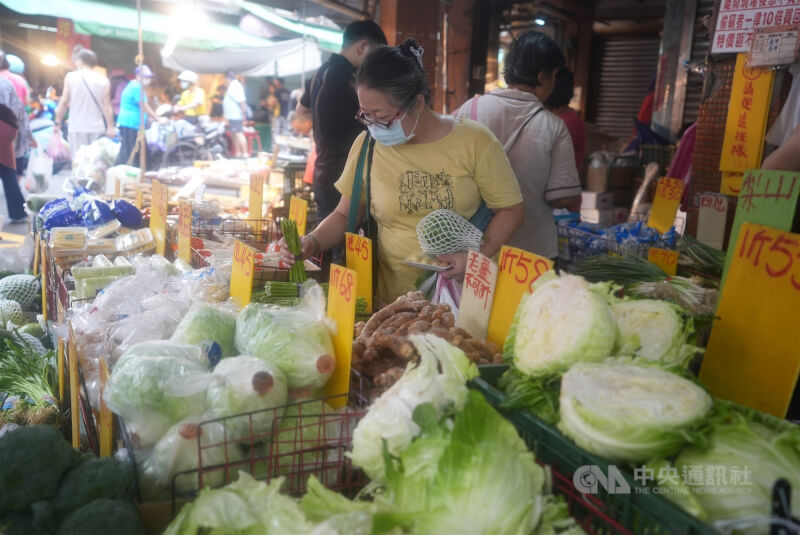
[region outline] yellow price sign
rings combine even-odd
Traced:
[[[659,179],[656,191],[654,202],[648,220],[648,226],[657,229],[661,234],[667,232],[673,225],[681,199],[683,192],[684,184],[682,180],[674,178],[664,178]]]
[[[178,257],[189,263],[191,262],[191,248],[192,226],[192,202],[189,200],[179,200],[179,207],[178,232]]]
[[[500,258],[494,299],[491,311],[487,333],[487,340],[502,348],[506,338],[515,314],[523,295],[531,293],[533,285],[540,276],[553,268],[553,262],[546,258],[514,247],[502,246],[500,253]]]
[[[725,195],[738,196],[741,191],[744,173],[740,172],[722,172],[722,178],[720,192]]]
[[[325,387],[325,395],[330,396],[349,393],[350,384],[350,376],[355,317],[355,306],[357,295],[357,284],[358,274],[354,271],[333,263],[330,270],[330,282],[327,309],[327,316],[336,322],[336,332],[333,336],[333,342],[335,354],[335,367],[332,375]],[[343,397],[331,399],[330,404],[335,408],[340,408],[346,406],[346,399]]]
[[[259,232],[261,223],[260,220],[263,219],[263,191],[266,174],[262,172],[250,173],[250,178],[248,194],[248,200],[249,214],[248,216],[250,229],[255,233]]]
[[[101,457],[110,457],[112,453],[113,441],[113,420],[111,411],[107,406],[103,398],[104,389],[110,376],[109,371],[104,358],[100,358],[100,414],[98,423],[99,431],[99,448]]]
[[[372,240],[356,234],[346,233],[346,264],[348,269],[351,269],[358,274],[357,297],[365,299],[367,306],[366,313],[372,313],[373,299],[372,293],[373,289],[373,273]]]
[[[49,290],[47,282],[48,278],[48,268],[49,270],[47,251],[47,245],[43,240],[41,243],[41,281],[42,295],[41,299],[42,303],[42,312],[44,324],[47,324],[48,318],[48,296]]]
[[[289,219],[296,222],[298,229],[298,234],[301,236],[305,235],[307,222],[308,205],[307,201],[293,195],[290,200],[289,215]]]
[[[157,180],[153,180],[152,185],[152,192],[150,222],[150,229],[156,243],[156,253],[163,256],[166,250],[166,223],[168,208],[168,187]]]
[[[141,185],[137,184],[135,188],[135,207],[141,211],[143,208],[143,195]]]
[[[653,247],[648,248],[648,261],[659,267],[668,275],[672,276],[676,274],[678,262],[679,254],[677,251]]]
[[[234,244],[232,271],[230,287],[230,295],[239,306],[243,307],[247,305],[250,301],[252,293],[255,265],[256,250],[237,239]]]
[[[59,337],[58,341],[57,358],[59,403],[63,403],[65,386],[64,382],[65,374],[64,376],[65,368],[65,340]]]
[[[121,195],[121,182],[119,178],[115,178],[114,195],[114,199],[119,199]]]
[[[73,328],[70,321],[68,325],[69,338],[67,355],[70,391],[70,402],[72,447],[77,449],[80,445],[80,423],[79,418],[81,409],[79,403],[78,355]]]
[[[38,231],[36,234],[34,249],[33,276],[38,276],[40,264],[39,266],[41,251],[41,235]]]
[[[703,361],[699,378],[715,396],[726,399],[784,418],[787,413],[800,373],[800,353],[797,348],[797,311],[800,306],[800,235],[749,222],[742,225],[735,245],[728,253],[732,260],[725,284],[722,288],[708,346]]]

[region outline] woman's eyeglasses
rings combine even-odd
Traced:
[[[366,117],[360,107],[355,116],[355,119],[365,126],[379,126],[388,130],[396,120],[400,117],[404,110],[404,108],[402,108],[387,122],[374,121]]]

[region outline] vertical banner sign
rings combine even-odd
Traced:
[[[261,221],[263,218],[263,189],[266,175],[262,172],[250,173],[250,185],[248,198],[249,216],[248,214],[249,225],[253,233],[257,233],[260,231]]]
[[[774,77],[774,71],[747,67],[747,54],[738,54],[731,91],[725,133],[720,161],[720,171],[743,172],[748,169],[760,168],[765,134]]]
[[[238,240],[234,242],[233,260],[230,289],[230,294],[233,299],[239,306],[243,307],[250,303],[252,292],[255,267],[255,261],[256,251],[251,247]]]
[[[191,244],[192,222],[192,202],[189,200],[179,200],[179,207],[178,232],[178,258],[182,259],[188,263],[191,263]]]
[[[722,289],[716,315],[699,377],[715,396],[737,402],[782,418],[786,416],[800,372],[800,353],[797,347],[797,311],[800,307],[800,235],[756,224],[743,223],[736,244],[730,248],[728,257],[732,259],[727,282]]]
[[[491,311],[487,334],[487,340],[502,348],[506,338],[515,314],[523,295],[531,293],[533,285],[540,276],[553,268],[553,261],[523,250],[503,245],[500,252],[500,259],[494,300]]]
[[[648,261],[662,269],[667,275],[674,276],[677,271],[679,253],[677,251],[653,247],[648,248]]]
[[[739,172],[724,172],[723,170],[720,192],[725,195],[738,196],[741,190],[743,177],[743,173]]]
[[[665,233],[673,226],[677,212],[682,196],[684,184],[682,180],[674,178],[667,178],[663,177],[658,182],[654,202],[648,220],[648,226],[656,229],[661,233]]]
[[[356,234],[346,233],[346,267],[356,272],[358,276],[357,293],[357,298],[361,298],[365,299],[367,306],[366,313],[372,314],[373,268],[372,243],[371,239]]]
[[[476,251],[469,251],[468,255],[458,316],[456,325],[465,330],[478,340],[485,341],[487,333],[491,309],[494,300],[498,269],[496,264],[487,257]]]
[[[307,221],[308,203],[307,201],[296,196],[292,196],[290,200],[289,215],[289,219],[296,222],[298,229],[298,234],[301,236],[305,235]]]
[[[67,357],[70,389],[70,403],[71,425],[72,447],[77,449],[80,445],[80,424],[79,420],[80,410],[79,402],[78,365],[78,354],[75,341],[75,337],[71,321],[68,324],[69,337]]]
[[[150,222],[150,229],[156,243],[156,253],[160,255],[165,255],[166,243],[166,220],[168,208],[168,187],[157,180],[152,180],[152,187],[151,209]]]
[[[103,392],[110,375],[104,358],[100,358],[100,413],[98,425],[99,429],[99,449],[100,457],[110,457],[112,453],[113,441],[113,424],[112,413],[106,405],[103,399]]]
[[[794,218],[800,186],[800,173],[784,171],[771,171],[753,170],[747,172],[742,183],[742,190],[740,194],[734,219],[729,244],[729,250],[737,241],[741,226],[746,222],[755,223],[786,231],[790,230]],[[721,288],[725,283],[732,259],[732,254],[727,254]]]
[[[336,331],[332,338],[335,352],[335,367],[332,375],[325,387],[325,395],[330,396],[349,393],[350,383],[351,363],[355,316],[355,306],[357,291],[357,280],[358,276],[356,272],[333,263],[330,270],[330,282],[327,309],[327,316],[336,322]],[[335,408],[343,408],[346,404],[346,397],[333,398],[329,403]]]
[[[720,195],[702,194],[699,199],[697,234],[698,241],[722,251],[724,244],[724,236],[726,224],[728,207],[728,201],[727,197]]]

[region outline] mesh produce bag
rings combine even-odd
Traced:
[[[483,236],[480,230],[453,210],[440,209],[432,212],[423,218],[417,225],[417,233],[420,246],[425,253],[436,256],[457,253],[480,248]]]

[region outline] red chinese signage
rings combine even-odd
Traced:
[[[722,0],[720,4],[717,24],[712,47],[712,53],[730,53],[745,52],[749,50],[753,39],[753,30],[758,28],[800,23],[800,4],[795,0]]]
[[[67,64],[70,64],[72,60],[72,52],[75,46],[79,44],[86,48],[90,48],[91,44],[91,39],[89,35],[75,33],[73,21],[70,19],[59,18],[57,21],[57,30],[55,40],[55,56]]]

